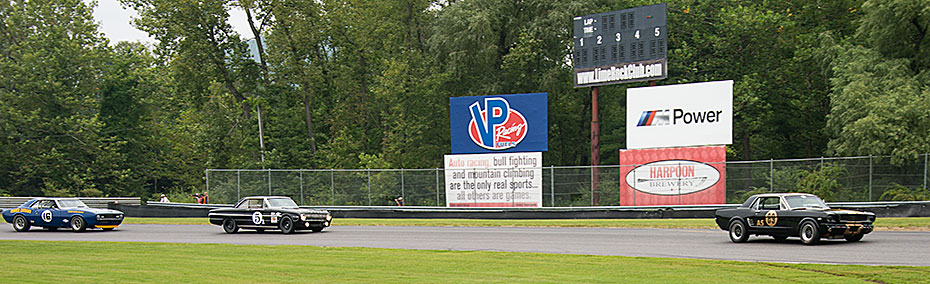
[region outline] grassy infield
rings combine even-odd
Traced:
[[[365,248],[343,248],[300,246],[254,246],[248,245],[79,242],[0,241],[0,258],[6,265],[0,272],[0,282],[46,282],[56,279],[71,282],[440,282],[652,282],[662,283],[693,282],[728,283],[854,283],[858,282],[897,283],[930,283],[930,267],[902,267],[767,263],[682,259],[470,251],[405,250]],[[495,226],[645,227],[650,228],[714,228],[710,219],[664,220],[408,220],[386,219],[339,219],[335,225]],[[875,225],[880,229],[930,230],[930,218],[881,218]],[[130,217],[124,223],[147,224],[206,224],[204,218],[139,219]]]

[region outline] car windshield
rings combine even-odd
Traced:
[[[71,200],[65,199],[67,200],[58,200],[59,205],[63,208],[84,208],[88,207],[87,205],[80,200],[74,199],[69,199]]]
[[[791,195],[789,196],[785,196],[785,200],[792,209],[805,208],[815,208],[830,209],[819,197],[810,195]]]
[[[267,199],[268,203],[271,208],[298,208],[298,206],[292,199],[288,198],[271,198]]]

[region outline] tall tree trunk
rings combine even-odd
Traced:
[[[304,93],[303,97],[304,109],[304,113],[308,136],[311,146],[311,153],[315,155],[317,150],[310,111],[312,94],[306,83],[297,83],[301,85],[301,89]],[[294,44],[292,35],[289,30],[285,17],[279,17],[278,19],[281,23],[280,25],[286,36],[289,50],[291,53],[291,60],[301,77],[306,78],[307,75],[300,60],[297,58],[299,57],[296,46]]]

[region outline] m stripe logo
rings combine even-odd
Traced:
[[[637,125],[637,127],[646,126],[669,125],[670,121],[670,110],[651,110],[649,111],[644,111],[641,116]]]

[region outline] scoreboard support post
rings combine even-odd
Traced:
[[[592,206],[597,206],[599,203],[599,169],[596,167],[600,164],[599,151],[600,153],[599,134],[598,103],[598,94],[599,90],[598,86],[591,87],[592,103],[591,137],[591,161],[592,169],[591,178],[592,202]]]

